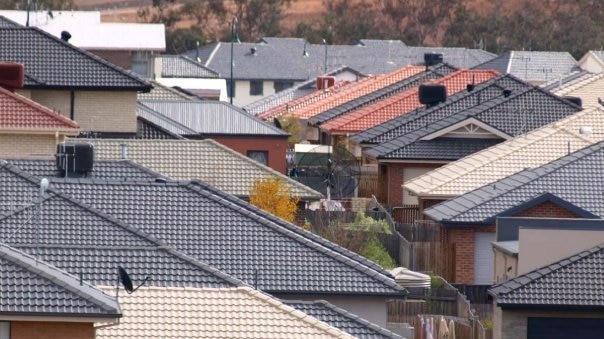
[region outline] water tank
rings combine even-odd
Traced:
[[[436,65],[440,63],[443,63],[443,54],[439,53],[425,53],[424,56],[424,61],[426,66],[431,66]]]
[[[73,143],[61,143],[57,145],[56,163],[57,167],[62,173],[84,175],[92,171],[94,163],[94,152],[93,145],[88,143]]]
[[[419,99],[420,103],[424,104],[429,106],[439,104],[437,103],[445,102],[447,97],[446,86],[439,84],[423,84],[419,86]]]
[[[582,107],[582,100],[580,97],[570,96],[563,96],[562,98],[575,104],[580,107]]]

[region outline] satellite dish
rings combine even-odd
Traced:
[[[133,283],[131,279],[126,271],[123,267],[119,266],[118,267],[118,271],[119,279],[121,282],[124,288],[128,294],[131,294],[145,284],[150,278],[149,276],[146,277],[140,285],[135,288],[134,289]]]
[[[356,196],[356,190],[360,177],[360,165],[358,159],[344,147],[338,146],[331,147],[323,146],[317,146],[306,153],[296,161],[296,165],[298,176],[297,180],[302,183],[326,195],[327,199],[342,199]]]

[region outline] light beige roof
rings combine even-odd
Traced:
[[[600,73],[596,74],[591,74],[588,76],[581,77],[575,81],[572,81],[552,91],[555,94],[559,96],[571,96],[580,97],[582,100],[582,104],[584,108],[593,107],[601,107],[597,99],[601,97],[604,101],[604,73]]]
[[[350,335],[315,318],[293,308],[263,293],[248,287],[226,288],[180,288],[142,287],[132,294],[120,294],[119,301],[123,316],[118,325],[96,329],[96,339],[118,338],[123,339],[161,338],[165,339],[178,338],[355,338]],[[109,293],[115,293],[115,287],[102,287]]]
[[[228,193],[242,197],[247,197],[255,180],[272,176],[276,176],[284,180],[292,195],[301,197],[305,199],[319,199],[322,195],[318,192],[264,165],[212,140],[148,140],[126,139],[73,139],[78,141],[91,142],[95,148],[95,158],[99,160],[113,160],[122,159],[122,145],[127,145],[127,158],[132,161],[173,179],[182,180],[189,180],[196,179]]]
[[[588,108],[569,117],[531,132],[486,149],[436,169],[414,179],[405,184],[404,188],[419,196],[428,197],[447,197],[458,196],[493,182],[524,169],[537,167],[552,161],[569,153],[604,139],[604,110],[597,108]],[[590,136],[581,135],[579,131],[581,127],[591,127],[592,131]]]

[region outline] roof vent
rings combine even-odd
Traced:
[[[24,83],[24,66],[21,64],[9,62],[0,62],[0,87],[13,91],[17,88],[22,88]]]
[[[439,53],[425,53],[424,56],[424,60],[426,67],[433,66],[443,62],[443,54]]]
[[[512,90],[508,89],[504,89],[502,93],[504,98],[508,98],[512,93]]]
[[[447,97],[446,86],[439,84],[423,84],[419,86],[419,99],[420,103],[427,105],[428,107],[436,105],[441,102],[445,102]]]
[[[56,165],[61,174],[67,177],[85,177],[92,171],[94,164],[94,152],[93,145],[88,143],[63,143],[57,144]]]
[[[582,100],[580,97],[572,96],[563,96],[562,98],[573,103],[574,104],[580,107],[582,107]]]
[[[468,92],[472,92],[475,88],[475,84],[467,84],[467,90]]]
[[[61,40],[66,41],[64,42],[68,42],[71,37],[72,37],[70,33],[67,31],[62,31],[61,34]]]
[[[319,76],[321,77],[317,77],[317,81],[316,86],[317,86],[317,90],[324,90],[335,85],[335,77],[331,76]]]
[[[256,56],[257,54],[257,48],[255,47],[251,47],[250,51],[251,55]]]
[[[156,183],[160,183],[165,184],[167,183],[167,179],[162,177],[157,177],[159,178],[155,178],[154,181]]]

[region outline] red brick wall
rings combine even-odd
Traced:
[[[403,191],[402,185],[403,183],[403,169],[407,167],[418,168],[416,167],[431,168],[437,168],[445,164],[442,164],[408,163],[384,163],[387,167],[387,195],[383,192],[379,192],[378,196],[382,197],[386,196],[388,201],[380,201],[392,206],[400,206],[406,203],[402,201]],[[378,182],[381,174],[381,172],[378,172]]]
[[[281,138],[266,138],[255,136],[251,137],[239,136],[223,136],[219,137],[213,137],[212,139],[246,156],[248,151],[268,151],[268,166],[281,173],[286,174],[286,151],[288,147],[287,141],[287,137]]]
[[[520,217],[538,217],[561,218],[580,218],[580,216],[575,213],[561,207],[560,206],[548,201],[543,203],[532,207],[518,213],[513,216]]]
[[[456,264],[455,281],[452,283],[472,284],[474,279],[474,234],[477,232],[495,232],[495,224],[485,227],[448,228],[446,234],[448,241],[455,244],[456,256]],[[571,218],[581,218],[578,215],[553,203],[547,201],[515,214],[512,216],[521,217]]]
[[[11,324],[11,339],[95,339],[95,332],[92,323],[58,322],[25,322],[13,321]]]
[[[132,65],[132,57],[130,51],[122,51],[100,50],[90,50],[88,51],[112,63],[125,69],[130,69]]]

